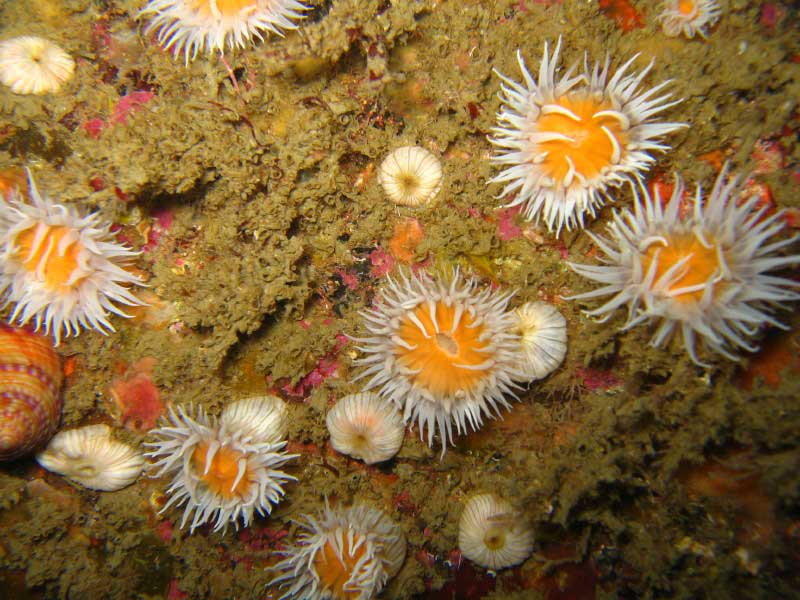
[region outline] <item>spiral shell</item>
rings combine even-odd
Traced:
[[[61,416],[62,402],[60,390],[63,377],[59,358],[49,339],[24,329],[0,324],[0,461],[12,460],[28,453],[51,438],[57,427]]]

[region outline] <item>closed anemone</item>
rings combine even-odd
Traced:
[[[459,548],[464,556],[479,565],[488,569],[497,570],[517,565],[525,561],[531,555],[533,543],[533,532],[507,501],[492,494],[478,494],[470,498],[465,505],[459,524]]]
[[[328,413],[326,420],[327,427],[330,434],[331,444],[336,451],[364,461],[368,465],[388,460],[396,454],[402,445],[405,429],[403,421],[395,406],[390,402],[370,393],[360,393],[346,396],[340,399]]]

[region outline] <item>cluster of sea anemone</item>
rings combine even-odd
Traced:
[[[443,452],[454,436],[453,427],[457,434],[481,428],[484,417],[494,418],[501,407],[510,408],[507,398],[513,398],[521,383],[547,375],[561,363],[566,351],[566,326],[563,317],[555,310],[542,312],[541,319],[525,318],[508,307],[513,292],[481,288],[476,278],[466,278],[458,268],[431,273],[402,271],[396,278],[388,277],[373,308],[362,313],[366,336],[354,338],[364,356],[354,362],[363,368],[355,380],[365,380],[364,391],[376,389],[378,394],[394,404],[402,413],[404,421],[417,421],[421,437],[427,432],[428,444],[432,445],[435,433],[439,434]],[[546,358],[532,365],[529,351]],[[552,329],[558,330],[554,339]]]
[[[609,238],[587,233],[603,255],[602,265],[569,264],[576,273],[603,285],[598,289],[571,297],[582,300],[605,296],[614,296],[588,315],[609,319],[616,309],[625,306],[629,314],[623,330],[642,323],[658,322],[651,344],[661,346],[679,330],[692,361],[703,365],[696,350],[698,337],[712,351],[736,360],[736,350],[756,351],[755,341],[762,325],[782,326],[773,314],[787,302],[799,299],[795,282],[778,273],[800,261],[800,255],[781,255],[794,239],[775,240],[783,228],[781,211],[769,215],[757,197],[745,197],[740,176],[727,177],[727,166],[719,175],[708,198],[704,198],[699,185],[687,215],[681,213],[684,189],[679,177],[665,206],[657,191],[651,196],[643,178],[655,160],[650,151],[668,151],[662,137],[686,125],[657,120],[658,114],[678,103],[662,92],[668,81],[646,90],[641,86],[652,64],[637,74],[627,73],[633,58],[611,74],[609,61],[591,68],[587,59],[582,73],[574,76],[575,66],[555,78],[561,42],[551,56],[546,43],[537,81],[527,70],[521,54],[517,53],[524,80],[521,84],[503,75],[500,96],[503,104],[493,136],[488,139],[500,149],[493,160],[505,169],[490,181],[506,184],[500,195],[515,194],[509,205],[522,205],[524,217],[537,220],[542,216],[548,228],[559,235],[562,228],[586,227],[586,216],[595,217],[599,207],[625,184],[633,190],[634,206],[617,212],[608,226]],[[719,15],[714,3],[685,1],[666,4],[665,29],[678,27],[679,17],[692,15],[710,22]],[[682,26],[688,37],[693,35],[686,20]]]
[[[652,345],[661,347],[678,332],[692,361],[702,365],[700,346],[734,360],[741,351],[754,352],[763,326],[783,326],[774,314],[788,302],[800,300],[796,282],[781,272],[800,263],[800,255],[787,253],[795,238],[781,238],[783,218],[743,192],[742,178],[722,169],[708,196],[699,188],[688,200],[679,176],[668,200],[649,190],[644,181],[658,154],[669,150],[666,138],[689,125],[661,117],[681,102],[666,91],[671,81],[645,87],[653,63],[638,71],[632,68],[638,54],[614,69],[611,59],[560,69],[561,39],[552,51],[546,42],[538,70],[530,71],[520,50],[516,54],[523,81],[499,73],[501,107],[488,142],[496,148],[490,162],[501,170],[489,181],[525,219],[543,223],[552,234],[588,227],[605,205],[631,188],[634,202],[611,215],[604,235],[586,232],[601,255],[599,264],[568,263],[573,272],[600,285],[570,298],[576,300],[608,299],[587,314],[605,321],[624,308],[628,315],[622,329],[653,323]],[[500,414],[529,382],[545,378],[561,365],[567,350],[567,321],[554,305],[536,301],[512,307],[513,291],[486,285],[457,268],[419,269],[401,270],[385,278],[373,306],[362,312],[363,330],[354,340],[361,355],[354,361],[362,391],[341,397],[325,416],[332,449],[371,465],[388,461],[401,449],[407,424],[415,424],[430,447],[437,435],[443,452],[455,439]],[[288,417],[284,402],[270,395],[228,403],[217,418],[193,406],[170,407],[168,417],[149,434],[146,454],[116,439],[108,425],[90,425],[54,434],[60,415],[62,373],[54,350],[29,331],[0,329],[3,396],[0,459],[10,460],[37,449],[38,464],[92,490],[115,491],[135,482],[149,457],[153,477],[169,479],[163,511],[183,506],[180,524],[192,533],[208,523],[216,531],[250,526],[258,514],[267,518],[296,478],[283,470],[298,455],[287,453]],[[142,305],[131,289],[143,283],[132,267],[138,253],[115,240],[108,222],[42,196],[29,172],[27,193],[19,185],[0,198],[0,297],[12,323],[41,330],[56,343],[87,328],[112,332],[111,315],[127,316],[121,307]],[[281,559],[272,568],[284,598],[373,598],[400,571],[407,550],[403,530],[386,513],[361,502],[331,508],[327,500],[320,514],[304,515],[296,541],[279,552]],[[296,28],[310,7],[296,0],[151,0],[137,16],[150,19],[144,31],[188,65],[198,55],[243,49],[257,39]],[[492,571],[521,564],[533,552],[533,530],[508,499],[484,492],[464,501],[457,542],[465,557]],[[0,81],[17,94],[55,94],[74,73],[75,63],[64,50],[42,38],[24,37],[0,42]],[[445,170],[436,154],[420,146],[402,146],[389,153],[378,168],[377,182],[395,204],[413,209],[431,205],[442,194]],[[666,35],[705,38],[722,13],[714,0],[667,0],[659,19]]]
[[[207,522],[214,522],[214,531],[223,530],[231,523],[238,529],[240,518],[243,526],[248,527],[257,513],[266,517],[284,495],[283,485],[296,479],[280,469],[297,456],[284,451],[286,444],[286,410],[282,400],[272,396],[241,399],[225,407],[220,418],[211,417],[202,409],[170,408],[168,420],[160,427],[151,431],[152,440],[146,444],[152,449],[146,455],[154,460],[155,477],[170,476],[173,480],[166,493],[170,496],[162,511],[173,505],[185,505],[181,527],[189,523],[190,533]]]

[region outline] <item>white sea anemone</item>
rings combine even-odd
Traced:
[[[519,367],[530,380],[542,379],[554,371],[562,362],[567,352],[567,335],[566,320],[563,316],[553,305],[542,302],[528,302],[513,311],[517,318],[522,347],[523,364]]]
[[[421,147],[415,146],[409,146],[396,149],[385,158],[379,169],[378,180],[387,195],[394,202],[400,205],[414,207],[429,203],[436,197],[442,186],[443,173],[440,161],[433,153]]]
[[[32,94],[41,95],[58,91],[64,83],[74,75],[75,62],[63,49],[48,40],[34,36],[23,36],[0,41],[0,82],[9,87],[15,94]]]
[[[133,483],[139,476],[144,466],[144,457],[137,449],[114,439],[108,426],[99,424],[59,432],[51,440],[46,448],[35,456],[37,461],[45,469],[59,474],[87,488],[104,491],[113,491],[121,489]]]
[[[29,202],[17,191],[12,192],[7,202],[0,202],[0,297],[4,306],[16,304],[8,320],[23,325],[33,321],[38,331],[42,326],[48,335],[52,334],[58,344],[62,336],[77,335],[82,328],[93,328],[104,334],[115,330],[109,320],[109,312],[128,317],[115,303],[131,306],[144,304],[129,291],[128,284],[141,284],[140,278],[127,270],[138,253],[114,241],[108,224],[102,224],[97,213],[82,217],[74,209],[54,202],[40,195],[29,172]]]
[[[706,40],[707,34],[706,28],[714,25],[718,20],[722,12],[720,5],[714,0],[666,0],[663,4],[662,11],[658,18],[661,23],[662,30],[667,36],[674,37],[683,33],[685,37],[692,39],[696,34]]]
[[[240,517],[244,528],[250,525],[256,512],[266,517],[284,495],[283,484],[297,479],[278,469],[299,455],[283,453],[286,441],[275,443],[252,438],[252,430],[230,430],[225,423],[210,417],[199,407],[195,416],[190,416],[192,411],[170,407],[168,423],[150,432],[155,441],[144,444],[153,449],[146,455],[154,460],[155,477],[166,475],[172,476],[172,482],[166,493],[171,496],[161,511],[165,511],[172,505],[185,506],[180,526],[184,527],[190,520],[190,533],[206,522],[214,521],[214,531],[224,530],[230,522],[238,529]]]
[[[195,59],[198,54],[206,50],[210,54],[216,51],[222,52],[226,49],[245,48],[256,39],[263,42],[264,34],[283,35],[283,31],[297,28],[295,21],[303,18],[303,12],[311,8],[296,0],[150,0],[136,18],[153,16],[145,31],[148,35],[155,30],[159,44],[166,50],[171,50],[176,58],[183,52],[186,64]]]
[[[465,505],[459,524],[459,548],[465,557],[481,566],[495,571],[522,563],[531,555],[533,544],[533,532],[520,516],[507,501],[490,494],[480,494],[470,498]]]
[[[452,422],[458,434],[467,431],[467,423],[475,431],[482,425],[483,416],[493,417],[500,407],[511,408],[504,395],[513,395],[514,381],[525,378],[517,369],[520,349],[519,338],[513,331],[516,318],[506,310],[512,292],[495,292],[488,288],[479,291],[476,279],[464,280],[458,269],[434,274],[401,272],[398,279],[388,277],[374,309],[361,313],[369,336],[355,339],[365,356],[354,363],[366,367],[355,379],[368,378],[365,390],[377,389],[380,395],[391,400],[403,413],[404,421],[417,420],[421,437],[428,430],[428,444],[432,445],[434,432],[438,430],[444,454],[446,446],[453,438]]]
[[[271,583],[287,589],[280,599],[325,600],[368,600],[376,597],[389,579],[397,574],[405,558],[406,542],[400,527],[381,511],[359,504],[346,509],[330,509],[326,502],[325,509],[317,518],[304,514],[305,523],[299,523],[306,530],[299,535],[299,544],[280,552],[285,558],[272,568],[281,574]]]
[[[634,75],[627,73],[637,54],[611,74],[609,58],[591,67],[586,56],[583,72],[573,76],[577,64],[557,78],[561,38],[551,56],[546,42],[540,66],[538,83],[528,70],[519,50],[516,55],[525,82],[519,83],[495,71],[503,82],[499,96],[503,103],[490,142],[500,149],[492,162],[505,168],[489,182],[506,184],[499,197],[515,192],[515,196],[507,206],[522,205],[525,218],[538,220],[543,217],[548,229],[559,234],[562,228],[583,227],[586,214],[595,216],[596,209],[608,199],[608,189],[639,178],[655,162],[651,152],[667,150],[660,138],[686,125],[659,121],[653,118],[679,101],[668,102],[670,94],[656,95],[670,83],[666,81],[646,90],[639,88],[654,63]]]
[[[258,442],[275,444],[283,441],[287,438],[288,426],[288,414],[286,404],[283,400],[273,395],[251,397],[236,401],[226,406],[221,414],[220,421],[228,431],[237,431],[242,438],[246,437]]]
[[[386,402],[375,394],[365,392],[342,397],[327,414],[326,423],[330,434],[331,444],[336,451],[363,460],[367,465],[389,460],[400,450],[404,436],[405,430],[403,419],[392,404]]]
[[[627,306],[628,318],[623,330],[654,320],[660,323],[651,340],[651,345],[658,347],[669,339],[675,330],[681,331],[685,347],[694,362],[700,364],[695,347],[696,337],[701,338],[710,349],[734,360],[736,349],[756,351],[753,339],[762,325],[782,326],[771,314],[785,302],[799,300],[798,282],[773,273],[800,262],[800,255],[781,256],[776,252],[793,244],[796,237],[779,240],[771,239],[785,227],[780,212],[766,217],[767,207],[759,207],[759,197],[744,198],[738,177],[727,178],[727,165],[719,175],[708,198],[704,200],[699,184],[686,216],[681,216],[684,187],[678,176],[670,201],[664,207],[657,189],[653,198],[643,186],[635,194],[634,209],[617,212],[607,226],[608,238],[588,233],[604,256],[600,265],[569,264],[575,272],[603,285],[599,289],[571,297],[576,300],[612,296],[605,304],[587,314],[608,319],[618,307]]]

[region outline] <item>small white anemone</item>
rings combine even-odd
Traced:
[[[554,371],[562,363],[567,351],[567,333],[566,320],[563,316],[553,305],[542,302],[528,302],[517,308],[514,312],[518,320],[518,328],[521,340],[523,363],[519,368],[532,380],[542,379]]]
[[[531,555],[533,546],[533,531],[507,501],[490,494],[480,494],[472,497],[467,501],[459,523],[459,547],[465,557],[481,566],[495,571],[520,564]]]
[[[207,522],[214,522],[214,531],[225,530],[230,522],[238,529],[240,520],[245,528],[252,523],[255,513],[267,517],[284,496],[283,484],[297,479],[278,469],[299,455],[284,452],[287,441],[274,443],[253,438],[253,428],[234,430],[206,414],[200,407],[192,417],[192,408],[176,410],[170,405],[168,419],[163,426],[149,432],[154,441],[144,444],[153,449],[146,454],[157,461],[153,464],[154,477],[171,476],[173,481],[166,492],[170,497],[161,512],[173,505],[185,507],[180,525],[182,529],[190,521],[190,533]],[[232,425],[239,425],[234,419]]]
[[[491,161],[504,169],[489,182],[506,184],[498,197],[513,195],[507,206],[521,205],[525,218],[538,221],[541,216],[549,229],[559,235],[562,228],[584,227],[586,215],[594,217],[598,208],[610,199],[608,191],[627,182],[639,180],[655,161],[652,152],[669,149],[661,141],[664,136],[687,125],[660,121],[655,117],[680,101],[669,101],[670,95],[661,93],[670,82],[665,81],[649,89],[641,89],[642,82],[653,66],[653,62],[637,73],[629,71],[637,54],[612,73],[610,57],[592,66],[585,56],[583,71],[574,76],[577,63],[557,77],[561,42],[560,37],[552,56],[545,42],[537,81],[527,68],[521,53],[516,54],[523,78],[522,84],[496,71],[502,82],[499,97],[503,103],[489,141],[499,149]]]
[[[367,465],[390,460],[399,450],[403,441],[405,430],[403,420],[393,404],[372,393],[365,392],[342,397],[328,413],[326,422],[333,448],[338,452],[363,460]]]
[[[326,500],[325,509],[316,517],[304,515],[305,523],[298,523],[305,531],[300,534],[298,544],[277,553],[286,557],[271,569],[281,574],[271,584],[287,589],[280,599],[327,600],[351,599],[368,600],[377,597],[389,579],[398,573],[404,561],[406,550],[406,540],[399,526],[381,511],[361,504],[345,509],[329,507]]]
[[[288,425],[288,414],[286,404],[283,400],[273,395],[251,397],[236,401],[224,408],[220,418],[220,423],[229,431],[236,431],[244,438],[250,438],[253,442],[277,444],[287,439]]]
[[[442,186],[443,173],[440,161],[433,153],[421,147],[415,146],[399,147],[388,155],[379,168],[378,179],[388,197],[397,204],[405,206],[415,207],[430,203],[436,197]]]
[[[714,25],[721,16],[722,10],[719,4],[714,0],[666,0],[663,4],[661,13],[657,19],[661,22],[662,30],[667,36],[674,37],[683,33],[685,37],[692,39],[696,35],[704,39],[708,38],[706,28]]]
[[[113,438],[108,425],[98,424],[60,432],[55,435],[44,450],[36,455],[37,462],[46,469],[59,474],[87,488],[104,491],[116,491],[129,485],[137,479],[144,466],[144,457],[137,449]]]
[[[74,74],[75,62],[63,49],[48,40],[35,36],[23,36],[0,41],[0,82],[9,87],[15,94],[30,94],[41,95],[58,91]]]

